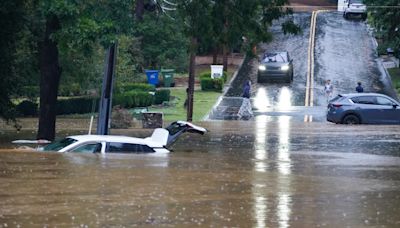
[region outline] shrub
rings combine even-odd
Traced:
[[[118,105],[122,107],[123,108],[146,107],[152,105],[153,101],[153,95],[148,92],[140,91],[133,91],[126,93],[122,94],[118,94],[114,96],[113,97],[113,104],[114,106]]]
[[[170,99],[170,90],[166,89],[161,89],[163,90],[158,90],[155,92],[154,99],[154,104],[161,104],[165,101],[169,101]]]
[[[200,82],[201,84],[201,89],[204,91],[216,91],[221,92],[224,84],[224,79],[222,78],[213,79],[210,77],[203,77]]]
[[[211,78],[211,71],[206,71],[200,74],[200,80],[204,78]],[[223,78],[222,76],[223,79],[224,84],[227,80],[227,72],[225,71],[223,73]]]
[[[99,99],[98,97],[92,98],[94,97],[80,97],[78,98],[72,98],[60,100],[57,101],[57,114],[59,115],[74,114],[79,114],[90,113],[94,108],[94,111],[97,111],[99,106]]]
[[[27,100],[23,100],[23,101],[19,103],[16,107],[17,112],[21,115],[24,116],[36,116],[38,112],[38,105],[35,103],[31,101]]]
[[[154,85],[142,83],[124,83],[126,84],[121,84],[116,86],[114,90],[114,93],[117,94],[134,91],[147,91],[145,92],[151,91],[155,91],[155,89]]]

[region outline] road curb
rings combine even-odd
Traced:
[[[224,86],[223,90],[222,95],[219,96],[216,102],[208,113],[202,119],[203,121],[208,120],[210,120],[209,117],[213,110],[214,110],[218,107],[225,96],[226,94],[229,90],[234,80],[236,80],[236,78],[242,67],[244,62],[247,57],[246,55],[241,61],[238,68],[237,69],[234,73],[232,77],[228,83],[224,85]]]

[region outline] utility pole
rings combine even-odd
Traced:
[[[103,78],[101,98],[99,106],[99,113],[97,129],[97,135],[108,135],[109,131],[109,121],[111,116],[112,106],[112,97],[113,85],[115,70],[116,60],[117,46],[117,42],[114,42],[108,49],[106,56],[105,63],[104,76]]]
[[[195,74],[195,61],[197,46],[197,38],[193,36],[192,36],[191,40],[190,53],[189,73],[188,89],[187,96],[187,121],[190,122],[193,120],[193,100],[194,94]]]

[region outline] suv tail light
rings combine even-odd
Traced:
[[[332,104],[332,106],[336,108],[339,108],[343,105],[339,104]]]

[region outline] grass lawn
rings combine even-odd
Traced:
[[[388,71],[391,76],[392,81],[393,85],[395,88],[398,94],[400,94],[400,68],[392,68],[388,69]]]
[[[186,87],[180,88],[171,88],[171,98],[174,99],[170,102],[172,106],[164,107],[154,107],[156,106],[149,107],[149,111],[158,112],[164,112],[164,121],[186,120],[186,110],[183,105],[186,98]],[[195,90],[194,97],[194,110],[193,121],[199,121],[203,119],[205,115],[209,112],[215,103],[217,99],[221,94],[220,92],[209,92],[199,90]]]

